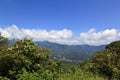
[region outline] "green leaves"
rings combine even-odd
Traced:
[[[43,69],[48,68],[46,67],[51,65],[49,65],[50,57],[50,52],[49,50],[45,48],[41,48],[36,45],[31,39],[25,38],[22,40],[16,40],[14,44],[11,46],[7,48],[3,51],[0,52],[0,75],[3,76],[9,77],[11,79],[16,79],[16,75],[20,73],[21,73],[21,69],[24,68],[28,71],[30,71],[30,72],[34,70],[35,71],[40,70],[38,69],[45,68]]]
[[[40,47],[37,46],[31,39],[25,38],[22,40],[16,40],[14,44],[12,46],[8,47],[3,50],[0,51],[0,79],[3,80],[8,80],[8,78],[11,80],[48,80],[94,80],[92,79],[99,80],[103,80],[103,78],[101,78],[96,75],[94,76],[91,72],[87,72],[80,69],[79,66],[73,65],[67,65],[67,63],[63,65],[62,61],[55,61],[50,58],[51,57],[51,53],[48,49]],[[115,67],[117,58],[118,57],[117,54],[111,54],[113,53],[109,51],[111,50],[106,49],[108,50],[99,51],[94,54],[93,59],[89,62],[90,67],[88,68],[92,68],[94,70],[98,70],[98,72],[103,72],[106,70],[112,71],[115,73],[111,74],[115,76],[113,77],[117,77],[120,75],[116,75],[119,73],[119,68],[117,68],[120,66],[118,63],[120,63],[120,61],[118,61],[117,66],[117,67]],[[112,72],[108,72],[106,73],[110,73]],[[112,64],[112,68],[111,66]],[[3,77],[4,76],[6,77]]]
[[[113,42],[106,46],[105,50],[97,51],[95,52],[93,56],[90,60],[91,61],[84,65],[90,66],[91,67],[86,68],[95,73],[96,73],[96,72],[102,75],[106,75],[106,76],[110,78],[108,79],[120,79],[120,41],[117,41]],[[93,64],[91,66],[87,64]]]

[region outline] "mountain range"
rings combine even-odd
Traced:
[[[104,49],[105,47],[105,45],[96,46],[86,45],[71,45],[61,44],[45,41],[37,41],[36,43],[38,46],[47,48],[51,51],[52,55],[52,58],[55,59],[69,60],[82,61],[87,59],[91,57],[95,51]]]

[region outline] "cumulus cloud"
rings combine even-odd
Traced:
[[[118,40],[120,40],[120,31],[115,29],[107,29],[102,31],[98,31],[98,32],[93,28],[88,31],[89,32],[84,32],[80,33],[80,36],[74,37],[75,35],[74,36],[72,31],[67,29],[59,30],[54,30],[48,31],[44,29],[20,29],[15,25],[11,25],[13,26],[9,26],[5,28],[0,28],[0,33],[1,31],[2,36],[6,37],[10,39],[15,39],[13,38],[22,39],[25,37],[31,38],[35,41],[42,41],[47,40],[47,41],[59,43],[64,44],[68,44],[72,45],[70,44],[77,45],[87,44],[92,45],[99,45],[108,44],[113,41]]]
[[[71,30],[64,29],[62,30],[54,30],[48,31],[44,29],[45,30],[41,29],[20,29],[15,25],[11,25],[13,26],[9,26],[6,28],[0,28],[0,31],[3,36],[8,38],[11,39],[18,38],[16,39],[21,39],[25,37],[31,38],[36,41],[40,41],[47,40],[52,42],[65,43],[70,40],[73,34]]]
[[[80,38],[79,38],[82,43],[93,45],[97,45],[108,44],[113,41],[118,40],[120,39],[120,31],[115,29],[107,29],[103,31],[96,32],[95,29],[91,29],[87,32],[80,33]]]

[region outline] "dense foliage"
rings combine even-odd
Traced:
[[[53,69],[56,65],[56,63],[52,60],[50,58],[50,51],[48,49],[39,47],[33,42],[30,39],[26,38],[22,40],[16,40],[14,44],[11,46],[7,48],[1,50],[0,53],[0,74],[1,76],[5,76],[11,79],[16,79],[17,74],[19,74],[23,73],[22,69],[24,69],[29,72],[36,71],[40,69],[44,69],[43,70],[45,69],[52,70],[52,67]]]
[[[105,47],[105,50],[97,51],[95,52],[93,56],[90,60],[86,61],[87,62],[83,64],[85,64],[84,67],[85,68],[88,70],[89,70],[95,73],[98,73],[105,76],[109,78],[109,80],[115,80],[113,79],[118,80],[120,80],[120,41],[116,41],[111,43]]]
[[[95,75],[93,75],[93,73],[86,71],[81,70],[79,65],[64,63],[61,61],[56,61],[52,60],[50,56],[51,54],[49,50],[45,48],[38,47],[31,39],[25,38],[22,40],[15,40],[14,44],[13,45],[0,50],[0,80],[94,80],[103,80],[103,78],[98,76],[97,74]]]
[[[14,44],[10,46],[2,45],[0,45],[0,80],[120,80],[120,41],[113,42],[105,47],[105,49],[100,51],[96,51],[93,56],[93,57],[88,60],[87,60],[79,65],[79,63],[69,62],[65,62],[58,60],[54,61],[51,57],[51,53],[48,49],[41,47],[37,46],[31,39],[25,38],[22,40],[15,40]],[[6,40],[5,44],[7,42]]]

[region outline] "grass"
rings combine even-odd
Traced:
[[[94,74],[90,72],[84,71],[79,68],[76,68],[75,72],[73,73],[72,71],[68,73],[64,72],[66,73],[59,74],[59,78],[55,79],[58,80],[108,80],[108,79],[96,74]]]

